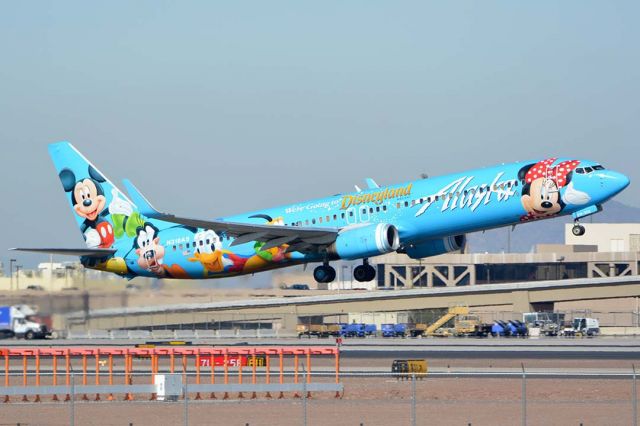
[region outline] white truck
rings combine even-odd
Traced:
[[[595,336],[600,334],[600,330],[599,323],[598,319],[592,318],[574,318],[571,327],[566,327],[563,331],[564,336],[573,336],[577,335],[588,336]]]
[[[0,338],[9,338],[11,337],[24,338],[28,340],[35,339],[44,339],[52,336],[51,332],[46,325],[41,324],[32,318],[37,314],[32,308],[27,305],[16,305],[14,306],[0,306]]]

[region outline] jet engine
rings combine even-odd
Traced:
[[[410,258],[417,259],[443,254],[462,249],[466,243],[466,235],[457,235],[455,236],[451,236],[440,239],[435,239],[416,244],[407,245],[404,249],[404,251]]]
[[[334,243],[329,246],[328,251],[342,259],[346,259],[350,260],[375,256],[392,252],[398,249],[400,244],[398,231],[396,227],[389,224],[381,223],[379,224],[370,224],[343,229],[339,234]]]

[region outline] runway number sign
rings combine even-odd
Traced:
[[[254,357],[241,355],[232,355],[227,357],[227,363],[228,367],[253,367],[254,359],[256,367],[266,367],[266,357],[262,355],[258,355]],[[225,357],[217,355],[215,356],[200,356],[200,367],[211,367],[212,365],[216,367],[224,367],[225,363]]]

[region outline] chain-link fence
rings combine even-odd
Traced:
[[[444,373],[431,373],[427,375],[358,372],[342,373],[341,378],[342,391],[337,396],[334,392],[308,391],[305,379],[299,383],[300,389],[291,389],[280,395],[257,388],[255,395],[250,390],[222,392],[217,387],[215,392],[196,391],[193,374],[188,374],[175,401],[152,400],[151,388],[138,388],[130,398],[124,393],[115,392],[109,399],[109,389],[84,388],[80,377],[76,376],[54,402],[51,394],[38,394],[39,402],[34,402],[35,394],[19,395],[28,388],[13,388],[18,392],[10,397],[8,402],[0,405],[0,424],[77,425],[284,425],[408,425],[638,425],[636,381],[634,370],[579,370],[568,372],[526,371],[523,367],[522,371],[475,371]],[[312,383],[332,382],[328,374],[315,373]],[[149,376],[135,376],[133,383],[150,383]],[[19,385],[24,377],[17,374],[11,383]],[[8,389],[2,386],[0,396]]]

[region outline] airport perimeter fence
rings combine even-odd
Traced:
[[[14,392],[8,403],[0,403],[0,425],[160,425],[283,425],[352,425],[356,426],[391,425],[539,425],[544,424],[573,425],[637,425],[637,379],[634,370],[596,370],[567,372],[535,370],[527,371],[524,367],[519,371],[442,371],[423,374],[397,374],[369,371],[354,371],[341,373],[339,398],[330,390],[309,387],[308,383],[334,385],[331,372],[314,372],[312,380],[305,380],[287,389],[283,399],[259,386],[241,388],[229,386],[225,394],[224,389],[195,385],[195,373],[190,371],[179,385],[178,395],[160,400],[149,385],[150,375],[136,375],[131,385],[115,387],[82,385],[82,378],[75,374],[69,384],[55,389],[17,386],[25,379],[21,373],[12,378]],[[35,378],[30,373],[27,382],[33,385]],[[6,387],[0,387],[0,396],[8,391]],[[52,394],[47,392],[58,392],[55,402]],[[113,392],[113,399],[104,397]]]

